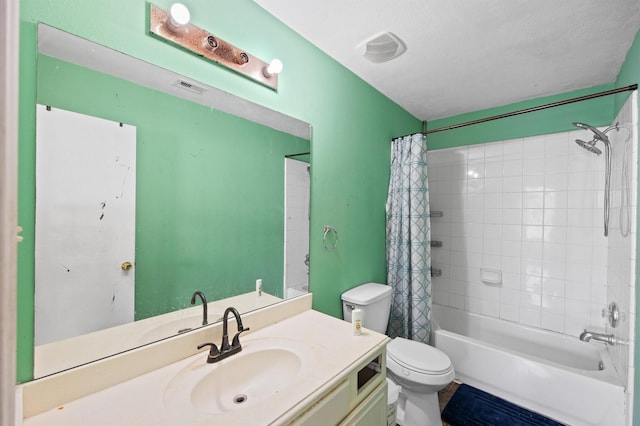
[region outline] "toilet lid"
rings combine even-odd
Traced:
[[[410,370],[426,374],[443,374],[450,370],[452,366],[448,356],[436,348],[424,343],[397,337],[387,345],[387,353],[389,357],[402,366]]]

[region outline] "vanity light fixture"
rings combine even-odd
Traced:
[[[263,75],[267,78],[271,78],[273,75],[278,74],[283,70],[283,66],[282,62],[278,59],[273,59],[269,64],[267,67],[263,68]]]
[[[184,32],[190,20],[190,13],[188,9],[184,4],[180,3],[174,3],[171,7],[169,13],[169,17],[166,22],[167,28],[174,33],[179,34]]]
[[[278,73],[282,71],[282,61],[275,59],[269,64],[189,22],[191,17],[188,8],[180,3],[174,3],[168,12],[153,4],[149,4],[149,32],[159,38],[177,45],[197,55],[224,66],[236,72],[275,90],[278,86]]]

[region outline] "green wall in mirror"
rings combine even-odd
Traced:
[[[201,289],[211,301],[251,291],[255,286],[255,280],[261,277],[266,292],[282,298],[284,214],[284,159],[286,155],[309,151],[309,141],[190,102],[46,56],[38,55],[38,103],[137,126],[136,265],[135,317],[141,319],[188,306],[192,292]]]

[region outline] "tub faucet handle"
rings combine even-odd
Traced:
[[[621,315],[616,302],[611,302],[607,308],[602,308],[602,317],[608,319],[609,324],[612,328],[616,328],[621,318],[620,317]]]

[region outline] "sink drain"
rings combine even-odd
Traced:
[[[240,395],[236,395],[233,399],[233,402],[236,404],[241,404],[247,401],[248,397],[247,396],[243,394],[238,394]]]

